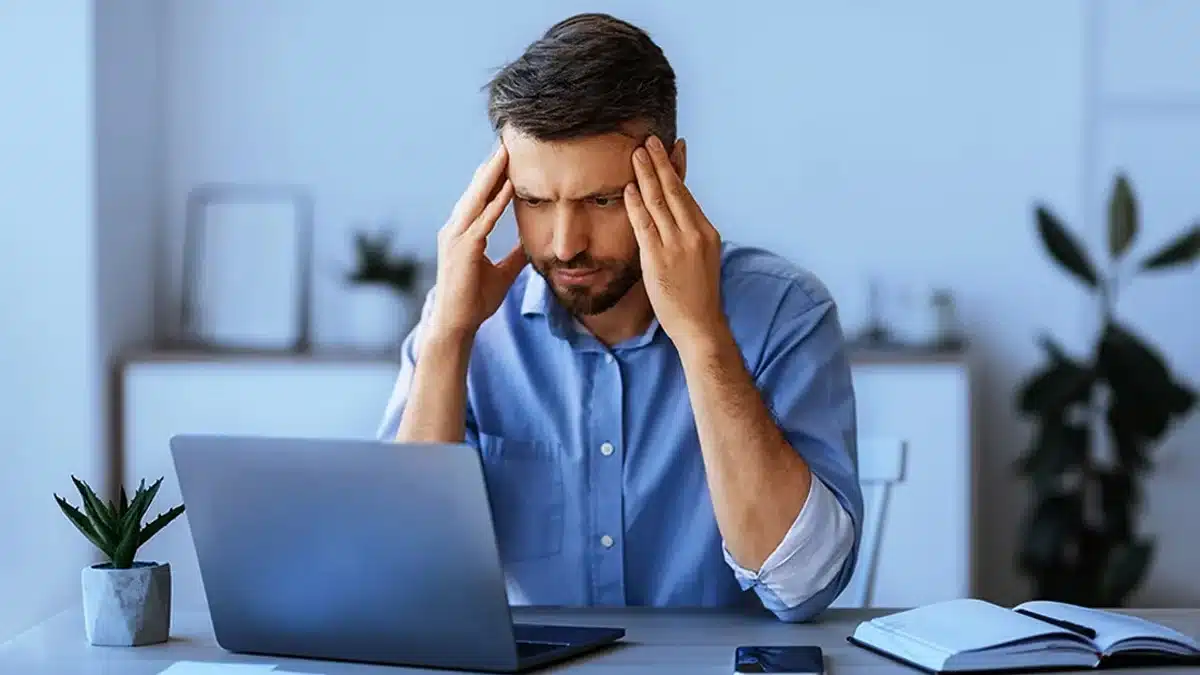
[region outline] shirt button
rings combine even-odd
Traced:
[[[606,548],[610,548],[613,546],[614,542],[613,538],[608,535],[603,535],[600,540],[602,545]]]
[[[613,354],[609,353],[610,354],[605,354],[605,361],[608,363],[612,363],[614,360]]]
[[[605,456],[611,455],[614,451],[614,447],[611,443],[605,442],[600,446],[600,452]]]

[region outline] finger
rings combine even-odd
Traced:
[[[649,248],[662,242],[652,217],[647,209],[636,184],[632,182],[625,187],[624,200],[626,210],[639,245],[644,248]]]
[[[467,236],[486,238],[494,228],[496,223],[513,197],[514,189],[512,182],[506,179],[497,192],[486,205],[481,213],[467,231]]]
[[[651,159],[644,147],[639,147],[634,153],[635,173],[637,177],[637,187],[643,204],[651,217],[660,237],[667,241],[678,227],[667,203]]]
[[[661,141],[655,136],[651,136],[645,144],[665,199],[677,225],[683,227],[691,225],[694,212],[695,203],[676,171]]]
[[[507,164],[507,151],[502,142],[498,144],[492,155],[477,168],[470,183],[456,204],[452,213],[453,229],[458,232],[463,231],[471,225],[489,202],[489,198],[497,192]]]
[[[664,146],[657,137],[651,136],[646,144],[669,207],[675,217],[676,224],[681,228],[689,228],[709,237],[720,237],[715,228],[705,215],[700,205],[679,175]]]

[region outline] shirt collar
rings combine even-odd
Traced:
[[[543,276],[530,266],[527,273],[527,279],[522,300],[521,311],[523,315],[528,316],[549,314],[552,308],[548,303],[553,300]]]

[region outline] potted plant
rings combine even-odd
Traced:
[[[392,255],[392,231],[382,230],[373,234],[360,230],[354,234],[355,263],[346,280],[350,286],[347,303],[350,329],[359,345],[371,349],[393,349],[399,346],[408,328],[411,297],[415,291],[421,266],[416,257]]]
[[[1152,562],[1153,540],[1137,530],[1142,475],[1152,467],[1152,449],[1192,408],[1198,395],[1172,373],[1163,355],[1116,315],[1116,300],[1122,287],[1143,274],[1190,267],[1200,256],[1200,221],[1192,225],[1148,255],[1133,260],[1128,251],[1139,233],[1139,207],[1128,177],[1118,173],[1108,199],[1108,264],[1102,270],[1048,207],[1039,204],[1034,211],[1041,241],[1053,261],[1095,297],[1102,318],[1089,355],[1072,355],[1050,336],[1040,337],[1047,361],[1024,382],[1017,393],[1017,409],[1036,423],[1034,442],[1019,462],[1019,471],[1031,482],[1033,501],[1024,521],[1018,566],[1032,580],[1036,597],[1096,607],[1121,607],[1143,580]],[[1110,439],[1111,457],[1099,457],[1095,447],[1103,435]]]
[[[169,638],[171,611],[171,571],[169,563],[141,561],[136,558],[138,549],[184,511],[183,504],[172,508],[143,525],[143,520],[162,482],[162,477],[147,489],[144,479],[130,501],[123,486],[118,501],[103,502],[86,482],[71,476],[82,499],[82,511],[55,493],[55,500],[70,521],[108,560],[83,568],[82,575],[83,608],[87,638],[91,644],[109,646],[136,646],[164,642]]]

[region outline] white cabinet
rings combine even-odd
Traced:
[[[398,368],[383,360],[236,356],[220,358],[209,356],[154,355],[129,361],[123,370],[121,423],[123,475],[126,486],[166,477],[151,513],[179,504],[180,497],[167,444],[171,435],[188,432],[373,438]],[[966,363],[956,360],[903,360],[866,358],[854,367],[862,438],[904,441],[908,447],[902,480],[891,491],[873,594],[875,606],[906,606],[971,594],[972,471]],[[202,608],[205,604],[186,514],[143,547],[141,558],[170,561],[174,572],[174,598],[177,608]]]
[[[870,605],[877,607],[906,607],[972,595],[973,566],[972,549],[976,461],[972,451],[968,370],[964,361],[896,362],[863,363],[855,367],[854,377],[859,419],[859,436],[864,447],[878,442],[902,441],[906,446],[901,480],[889,488]]]

